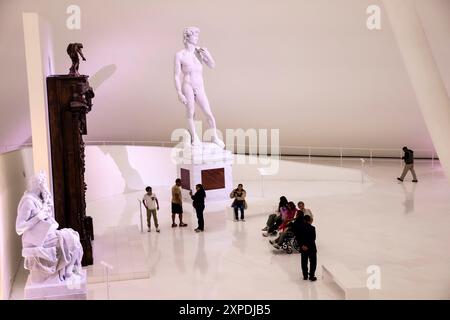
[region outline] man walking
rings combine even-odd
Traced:
[[[404,160],[405,164],[401,177],[400,177],[396,179],[402,182],[403,182],[404,179],[409,170],[410,171],[413,177],[413,178],[412,182],[418,182],[416,174],[414,168],[414,155],[413,150],[409,149],[405,146],[404,148],[403,146],[404,156],[401,158]]]
[[[177,225],[175,222],[175,215],[178,214],[179,218],[179,226],[181,227],[185,227],[188,225],[182,222],[184,221],[182,220],[183,216],[182,199],[181,186],[181,179],[177,178],[175,182],[175,184],[172,188],[172,198],[171,202],[172,212],[172,227],[177,227]]]

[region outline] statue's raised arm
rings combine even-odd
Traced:
[[[196,48],[196,50],[201,57],[202,61],[209,67],[211,68],[211,69],[215,67],[215,62],[207,48],[202,48],[198,47],[200,48]]]

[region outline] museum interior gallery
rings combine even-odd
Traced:
[[[0,249],[0,300],[450,300],[450,0],[247,0],[243,1],[177,0],[76,0],[0,0]]]

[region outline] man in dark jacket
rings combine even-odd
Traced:
[[[404,179],[408,171],[411,171],[413,178],[412,182],[418,182],[416,174],[414,168],[414,155],[413,150],[409,149],[405,146],[404,148],[403,146],[404,156],[401,158],[404,160],[405,164],[401,177],[400,177],[396,179],[402,182],[403,182]]]
[[[316,281],[315,273],[317,265],[317,250],[315,242],[316,236],[315,227],[311,225],[312,220],[310,216],[304,216],[305,224],[299,224],[296,230],[296,234],[297,240],[299,244],[301,255],[301,264],[303,276],[303,280],[308,280],[308,276],[310,281]],[[308,270],[308,259],[310,264],[309,273]]]
[[[193,194],[191,189],[189,193],[193,202],[193,207],[195,208],[197,216],[198,222],[198,226],[194,231],[198,233],[199,232],[203,232],[204,230],[204,221],[203,214],[205,207],[205,202],[206,194],[204,188],[201,184],[197,184],[196,187],[196,192],[197,193]]]

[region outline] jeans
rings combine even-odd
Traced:
[[[236,204],[234,207],[235,219],[238,220],[239,220],[238,217],[238,209],[240,209],[241,213],[241,220],[245,219],[244,218],[244,205],[243,203],[241,204]]]
[[[196,208],[195,208],[197,216],[198,222],[198,229],[203,231],[204,229],[204,223],[203,212],[205,208],[203,205],[202,207]]]

